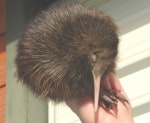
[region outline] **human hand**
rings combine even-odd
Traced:
[[[84,98],[80,98],[69,100],[67,102],[68,106],[75,112],[82,122],[83,123],[134,123],[132,115],[131,106],[130,104],[118,101],[118,112],[113,111],[115,110],[110,110],[109,112],[105,110],[105,109],[100,106],[99,106],[97,111],[95,113],[94,108],[93,99],[89,98],[90,97],[86,97]],[[109,81],[103,80],[102,82],[102,86],[105,88],[109,89],[111,88],[115,90],[116,91],[120,92],[127,97],[121,85],[119,80],[115,74],[111,73],[108,76]]]

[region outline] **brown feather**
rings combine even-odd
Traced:
[[[115,59],[116,61],[118,43],[117,28],[112,19],[101,11],[97,9],[88,7],[84,5],[78,4],[66,4],[59,6],[51,7],[46,10],[41,12],[31,23],[24,32],[22,37],[19,42],[17,48],[18,46],[17,54],[15,62],[16,62],[17,72],[19,79],[32,90],[36,94],[45,98],[49,98],[53,100],[58,102],[66,100],[71,98],[85,96],[89,96],[93,98],[93,82],[92,69],[100,69],[104,72],[103,76],[108,74],[110,72],[115,70]],[[91,63],[91,53],[96,54],[100,61],[93,67],[94,62]],[[101,66],[101,68],[98,67]]]

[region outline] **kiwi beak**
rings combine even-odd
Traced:
[[[96,76],[94,72],[95,71],[92,71],[94,82],[94,111],[96,112],[98,108],[99,100],[100,87],[101,75]]]

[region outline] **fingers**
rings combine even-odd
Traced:
[[[121,91],[122,89],[121,83],[120,83],[119,79],[115,73],[111,73],[108,75],[110,86],[111,84],[111,88],[117,91]]]
[[[122,97],[120,96],[123,95],[125,99],[124,99],[126,103],[127,102],[130,104],[127,105],[128,109],[131,109],[131,105],[129,99],[122,86],[118,77],[115,73],[110,73],[108,76],[109,79],[108,82],[110,84],[111,88],[117,92],[121,92],[116,94],[120,94],[122,95],[118,95],[116,96],[121,97],[122,100],[124,98]]]
[[[102,85],[106,90],[110,90],[111,89],[111,85],[109,81],[109,77],[107,75],[104,79],[103,81],[102,79]]]
[[[102,81],[102,86],[107,90],[113,89],[118,92],[120,92],[122,90],[122,86],[121,85],[119,79],[115,73],[108,73],[110,74],[106,76]]]

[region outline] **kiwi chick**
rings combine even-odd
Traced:
[[[94,99],[94,105],[96,110],[98,106],[100,85],[100,81],[111,72],[115,72],[115,63],[118,51],[118,42],[117,28],[112,19],[101,11],[97,9],[88,7],[84,5],[72,3],[68,3],[70,4],[65,4],[48,8],[47,10],[41,12],[31,23],[26,29],[23,34],[19,42],[17,47],[18,47],[16,59],[17,74],[19,79],[26,85],[35,93],[39,96],[44,98],[48,98],[56,102],[66,101],[68,99],[81,97],[88,96]],[[103,104],[105,108],[109,108],[112,103],[105,99]],[[107,95],[114,103],[116,105],[116,100],[111,99],[111,96]]]

